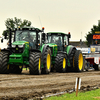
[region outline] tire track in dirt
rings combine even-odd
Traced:
[[[15,99],[17,100],[23,98],[21,99],[30,98],[37,97],[50,93],[54,93],[59,92],[66,91],[75,87],[76,76],[77,77],[81,77],[82,81],[82,86],[86,86],[90,85],[91,86],[95,85],[100,84],[100,71],[93,71],[89,72],[75,73],[72,72],[70,73],[51,73],[48,75],[29,75],[28,72],[24,72],[20,75],[12,74],[1,74],[0,77],[0,99],[4,98],[5,99]]]

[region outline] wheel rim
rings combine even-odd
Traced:
[[[66,65],[66,59],[64,57],[63,62],[63,69],[65,69]]]
[[[7,66],[7,69],[9,69],[9,63]]]
[[[39,57],[39,61],[38,70],[42,69],[41,68],[41,59]]]
[[[79,64],[79,70],[82,70],[83,64],[83,57],[81,53],[79,55],[79,59],[78,64],[79,62],[78,66]]]
[[[22,67],[23,66],[19,66],[20,70]]]
[[[47,57],[47,68],[49,71],[50,67],[50,54],[48,54]]]

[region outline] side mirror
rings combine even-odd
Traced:
[[[42,33],[42,40],[46,41],[45,40],[45,33]]]
[[[1,43],[3,43],[3,37],[1,40]]]
[[[42,40],[42,43],[44,43],[44,40]]]
[[[64,41],[64,45],[66,45],[66,41]]]

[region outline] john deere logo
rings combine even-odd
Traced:
[[[18,50],[18,48],[15,49]]]

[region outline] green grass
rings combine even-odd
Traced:
[[[71,94],[66,93],[66,94],[58,96],[56,96],[43,99],[46,100],[100,100],[100,89],[95,89],[97,90],[94,90],[86,92],[79,92],[77,97],[76,98],[76,93],[75,92]]]

